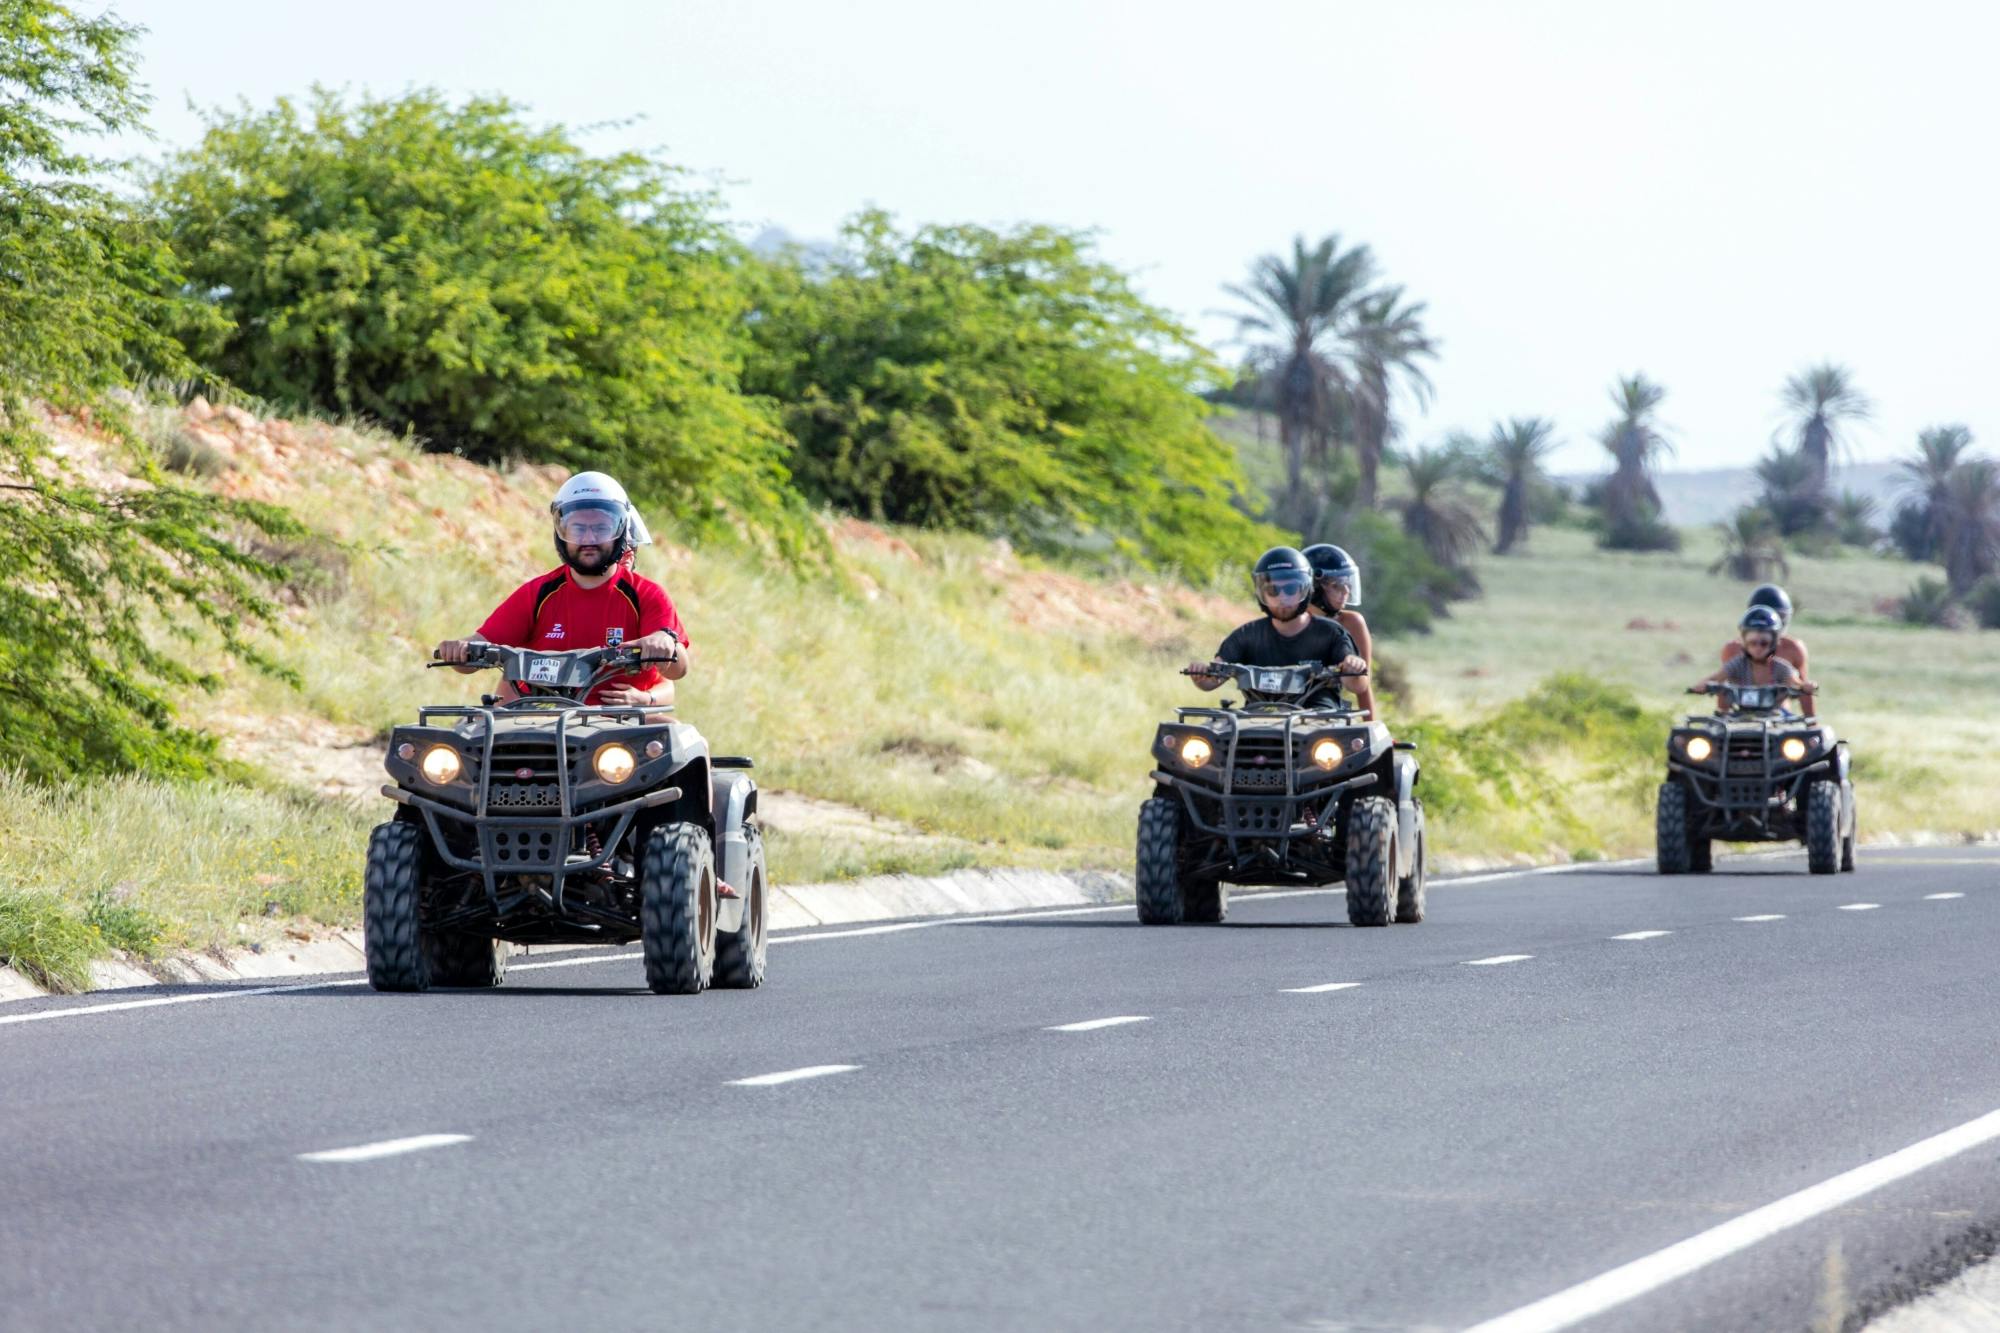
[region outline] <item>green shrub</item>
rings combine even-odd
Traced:
[[[97,928],[69,912],[53,894],[0,890],[0,961],[47,989],[65,992],[83,991],[90,988],[89,963],[103,951],[104,942]]]
[[[1135,295],[1125,277],[1096,256],[1087,236],[1038,225],[1001,233],[973,226],[930,226],[905,236],[877,211],[849,224],[840,253],[785,256],[765,267],[745,388],[783,403],[784,422],[797,443],[792,472],[810,498],[879,520],[985,532],[1042,552],[1121,557],[1151,566],[1179,566],[1202,578],[1242,564],[1249,552],[1283,539],[1234,507],[1248,486],[1231,449],[1210,432],[1197,390],[1218,372],[1186,331]]]
[[[746,520],[777,532],[803,533],[782,464],[784,441],[767,409],[738,392],[745,301],[730,240],[710,195],[685,189],[676,171],[642,155],[591,156],[559,128],[533,128],[509,101],[478,98],[454,107],[433,91],[351,104],[321,89],[303,110],[286,100],[267,111],[216,114],[199,146],[172,156],[152,181],[151,200],[192,283],[222,319],[176,326],[191,353],[212,373],[271,401],[369,417],[436,447],[487,460],[527,457],[610,471],[702,530]]]
[[[1899,618],[1906,623],[1919,626],[1954,627],[1961,622],[1962,616],[1952,597],[1949,587],[1941,580],[1923,576],[1914,583],[1898,604]]]

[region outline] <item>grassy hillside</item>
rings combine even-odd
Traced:
[[[640,561],[680,602],[696,652],[678,707],[722,749],[756,755],[765,785],[866,814],[781,824],[772,837],[775,874],[790,881],[979,864],[1124,866],[1153,723],[1197,695],[1174,671],[1249,613],[1249,604],[1164,582],[1080,576],[1019,557],[1002,542],[886,530],[850,520],[831,524],[836,571],[793,578],[736,551],[675,545],[667,531]],[[352,921],[365,828],[381,816],[379,738],[422,703],[475,696],[480,679],[421,669],[433,641],[470,630],[509,588],[552,565],[545,504],[560,474],[544,469],[491,470],[364,431],[156,408],[147,428],[178,463],[221,493],[280,502],[325,536],[267,552],[293,569],[280,648],[304,676],[299,690],[238,671],[221,693],[185,704],[245,767],[238,786],[175,788],[135,780],[53,793],[0,777],[20,820],[0,851],[0,950],[76,985],[92,953],[216,946],[310,922]],[[1485,599],[1458,604],[1433,634],[1383,645],[1410,679],[1389,720],[1421,743],[1439,850],[1446,862],[1633,854],[1650,845],[1650,795],[1667,717],[1732,628],[1745,589],[1709,574],[1700,536],[1678,557],[1603,555],[1577,531],[1537,531],[1528,554],[1482,565]],[[1999,635],[1903,628],[1877,610],[1913,576],[1904,564],[1856,557],[1796,563],[1791,583],[1830,715],[1858,742],[1867,829],[1977,831],[1996,826],[1986,795],[2000,779],[2000,716],[1985,680]],[[66,452],[105,468],[92,441],[71,439]]]

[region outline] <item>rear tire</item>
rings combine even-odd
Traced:
[[[1840,820],[1840,792],[1836,783],[1819,780],[1808,787],[1806,803],[1806,845],[1809,872],[1813,874],[1833,874],[1838,870],[1841,858],[1839,826]]]
[[[1421,804],[1419,804],[1411,875],[1398,880],[1395,922],[1405,924],[1419,923],[1424,919],[1426,904],[1427,874],[1427,832],[1423,819]]]
[[[1359,927],[1388,926],[1394,911],[1396,811],[1392,803],[1382,797],[1366,797],[1354,800],[1347,820],[1346,895],[1350,924]]]
[[[455,933],[425,932],[425,944],[429,962],[430,983],[435,986],[457,988],[490,988],[499,986],[504,980],[510,947],[505,941],[477,935]]]
[[[364,947],[369,983],[377,991],[422,992],[431,985],[430,952],[421,922],[422,870],[422,833],[412,825],[393,822],[376,826],[370,836],[364,881]]]
[[[1690,869],[1692,873],[1703,874],[1711,873],[1713,869],[1713,840],[1696,836],[1690,840]]]
[[[1691,870],[1691,850],[1688,830],[1687,792],[1679,783],[1667,782],[1659,787],[1656,808],[1656,862],[1658,873],[1665,875],[1685,874]]]
[[[1219,881],[1205,881],[1189,885],[1183,893],[1183,923],[1204,924],[1219,924],[1226,919],[1228,908],[1227,886]]]
[[[1138,822],[1135,883],[1138,919],[1143,925],[1177,925],[1184,919],[1185,907],[1179,879],[1179,842],[1181,813],[1177,798],[1153,797],[1142,803]]]
[[[716,881],[713,846],[704,829],[691,823],[672,823],[656,828],[647,835],[642,852],[640,873],[642,942],[648,987],[657,994],[697,994],[713,981],[716,951]]]
[[[759,830],[751,826],[744,831],[749,847],[747,884],[739,889],[746,895],[744,922],[737,932],[720,936],[717,941],[714,983],[717,988],[750,989],[759,987],[765,977],[767,953],[767,876],[765,855]]]

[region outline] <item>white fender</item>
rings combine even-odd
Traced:
[[[1421,812],[1414,799],[1414,788],[1419,770],[1417,762],[1406,752],[1397,752],[1394,759],[1395,795],[1398,823],[1396,877],[1405,878],[1414,872],[1418,835],[1422,828]]]

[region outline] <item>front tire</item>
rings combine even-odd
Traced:
[[[1398,880],[1395,922],[1405,924],[1420,923],[1425,917],[1427,880],[1427,832],[1420,803],[1417,812],[1415,845],[1413,852],[1411,875]]]
[[[1656,808],[1656,862],[1658,873],[1665,875],[1684,874],[1690,872],[1692,859],[1688,827],[1687,792],[1679,783],[1667,782],[1659,787]]]
[[[737,932],[720,936],[717,942],[714,984],[719,988],[750,989],[759,987],[765,977],[768,940],[766,931],[767,909],[766,859],[759,830],[751,826],[744,831],[749,847],[747,884],[740,889],[746,896],[744,923]]]
[[[1227,886],[1218,880],[1198,882],[1187,887],[1183,895],[1183,922],[1197,924],[1218,924],[1226,920],[1228,908]]]
[[[398,821],[376,826],[370,836],[364,881],[364,948],[369,984],[378,991],[421,992],[431,985],[430,948],[421,922],[422,872],[422,834],[416,827]]]
[[[1812,783],[1808,789],[1806,803],[1806,845],[1809,872],[1813,874],[1833,874],[1839,869],[1841,854],[1839,826],[1840,820],[1840,792],[1836,783],[1824,781]]]
[[[1350,924],[1359,927],[1388,926],[1394,913],[1396,812],[1393,803],[1382,797],[1366,797],[1355,800],[1348,815],[1346,865],[1346,898]]]
[[[1181,813],[1177,799],[1157,796],[1142,803],[1138,822],[1135,883],[1138,920],[1145,925],[1177,925],[1184,919],[1185,909],[1179,878],[1179,842]]]
[[[641,858],[641,927],[646,978],[649,988],[656,994],[696,994],[707,988],[713,980],[716,952],[716,879],[712,841],[699,825],[675,822],[652,830],[646,837]]]
[[[505,941],[472,934],[425,932],[425,943],[429,961],[431,985],[454,988],[492,988],[503,984],[510,950]]]

